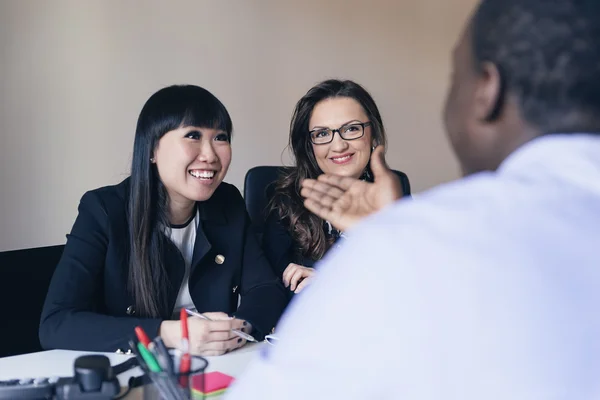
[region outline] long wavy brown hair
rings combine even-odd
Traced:
[[[323,229],[323,220],[306,209],[303,204],[303,200],[300,194],[300,182],[306,178],[315,179],[323,173],[317,164],[309,134],[309,121],[314,107],[320,102],[327,99],[339,97],[347,97],[356,100],[363,108],[371,123],[370,127],[374,145],[386,145],[386,137],[381,115],[371,95],[361,86],[353,81],[330,79],[322,82],[311,88],[297,103],[291,120],[290,127],[289,147],[293,154],[296,165],[287,169],[274,184],[274,195],[270,203],[269,212],[277,212],[281,220],[288,225],[290,234],[299,246],[299,252],[304,256],[316,260],[320,260],[333,243],[333,239],[328,239]],[[369,164],[366,165],[366,175],[371,177]]]

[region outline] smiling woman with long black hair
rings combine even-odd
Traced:
[[[193,308],[209,317],[212,321],[193,317],[189,319],[191,349],[193,354],[218,355],[242,346],[245,341],[231,334],[231,329],[242,329],[260,339],[274,327],[286,304],[285,292],[272,270],[251,230],[243,199],[236,187],[223,182],[231,160],[232,121],[225,107],[214,95],[199,86],[169,86],[152,95],[143,107],[137,123],[130,176],[119,184],[89,191],[81,199],[78,215],[51,283],[41,318],[40,340],[43,347],[94,351],[123,351],[135,327],[140,325],[151,335],[160,335],[168,346],[177,347],[181,338],[180,323],[173,318],[183,308]]]

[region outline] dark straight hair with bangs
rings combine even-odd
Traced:
[[[167,294],[169,286],[168,275],[163,260],[168,231],[170,227],[168,211],[169,199],[166,189],[160,180],[156,166],[151,161],[155,149],[163,135],[180,127],[191,126],[217,129],[225,131],[231,141],[232,129],[232,122],[229,114],[224,105],[210,92],[200,87],[191,85],[177,85],[164,88],[153,94],[144,105],[137,121],[132,160],[129,195],[128,220],[131,247],[129,263],[128,287],[134,299],[136,314],[141,317],[170,317]]]

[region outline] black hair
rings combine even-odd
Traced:
[[[501,93],[490,119],[494,119],[500,113],[507,94],[513,94],[518,100],[523,119],[543,133],[600,132],[600,0],[482,0],[472,20],[471,32],[474,60],[478,69],[485,62],[493,63],[497,67],[501,77]]]
[[[151,159],[161,137],[168,132],[186,126],[211,128],[225,131],[231,141],[232,121],[224,105],[210,92],[198,86],[186,85],[177,85],[164,88],[153,94],[144,105],[138,119],[134,143],[130,181],[128,214],[131,248],[129,262],[128,287],[134,299],[137,315],[144,317],[156,317],[170,315],[167,305],[168,281],[163,256],[167,231],[170,227],[168,212],[169,199],[165,188],[159,178],[157,170]]]

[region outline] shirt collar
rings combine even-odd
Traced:
[[[600,174],[600,133],[553,133],[538,137],[524,144],[507,157],[498,168],[497,172],[501,174],[510,174],[517,173],[521,174],[529,168],[538,170],[541,168],[552,171],[577,168],[583,168],[597,170]]]

